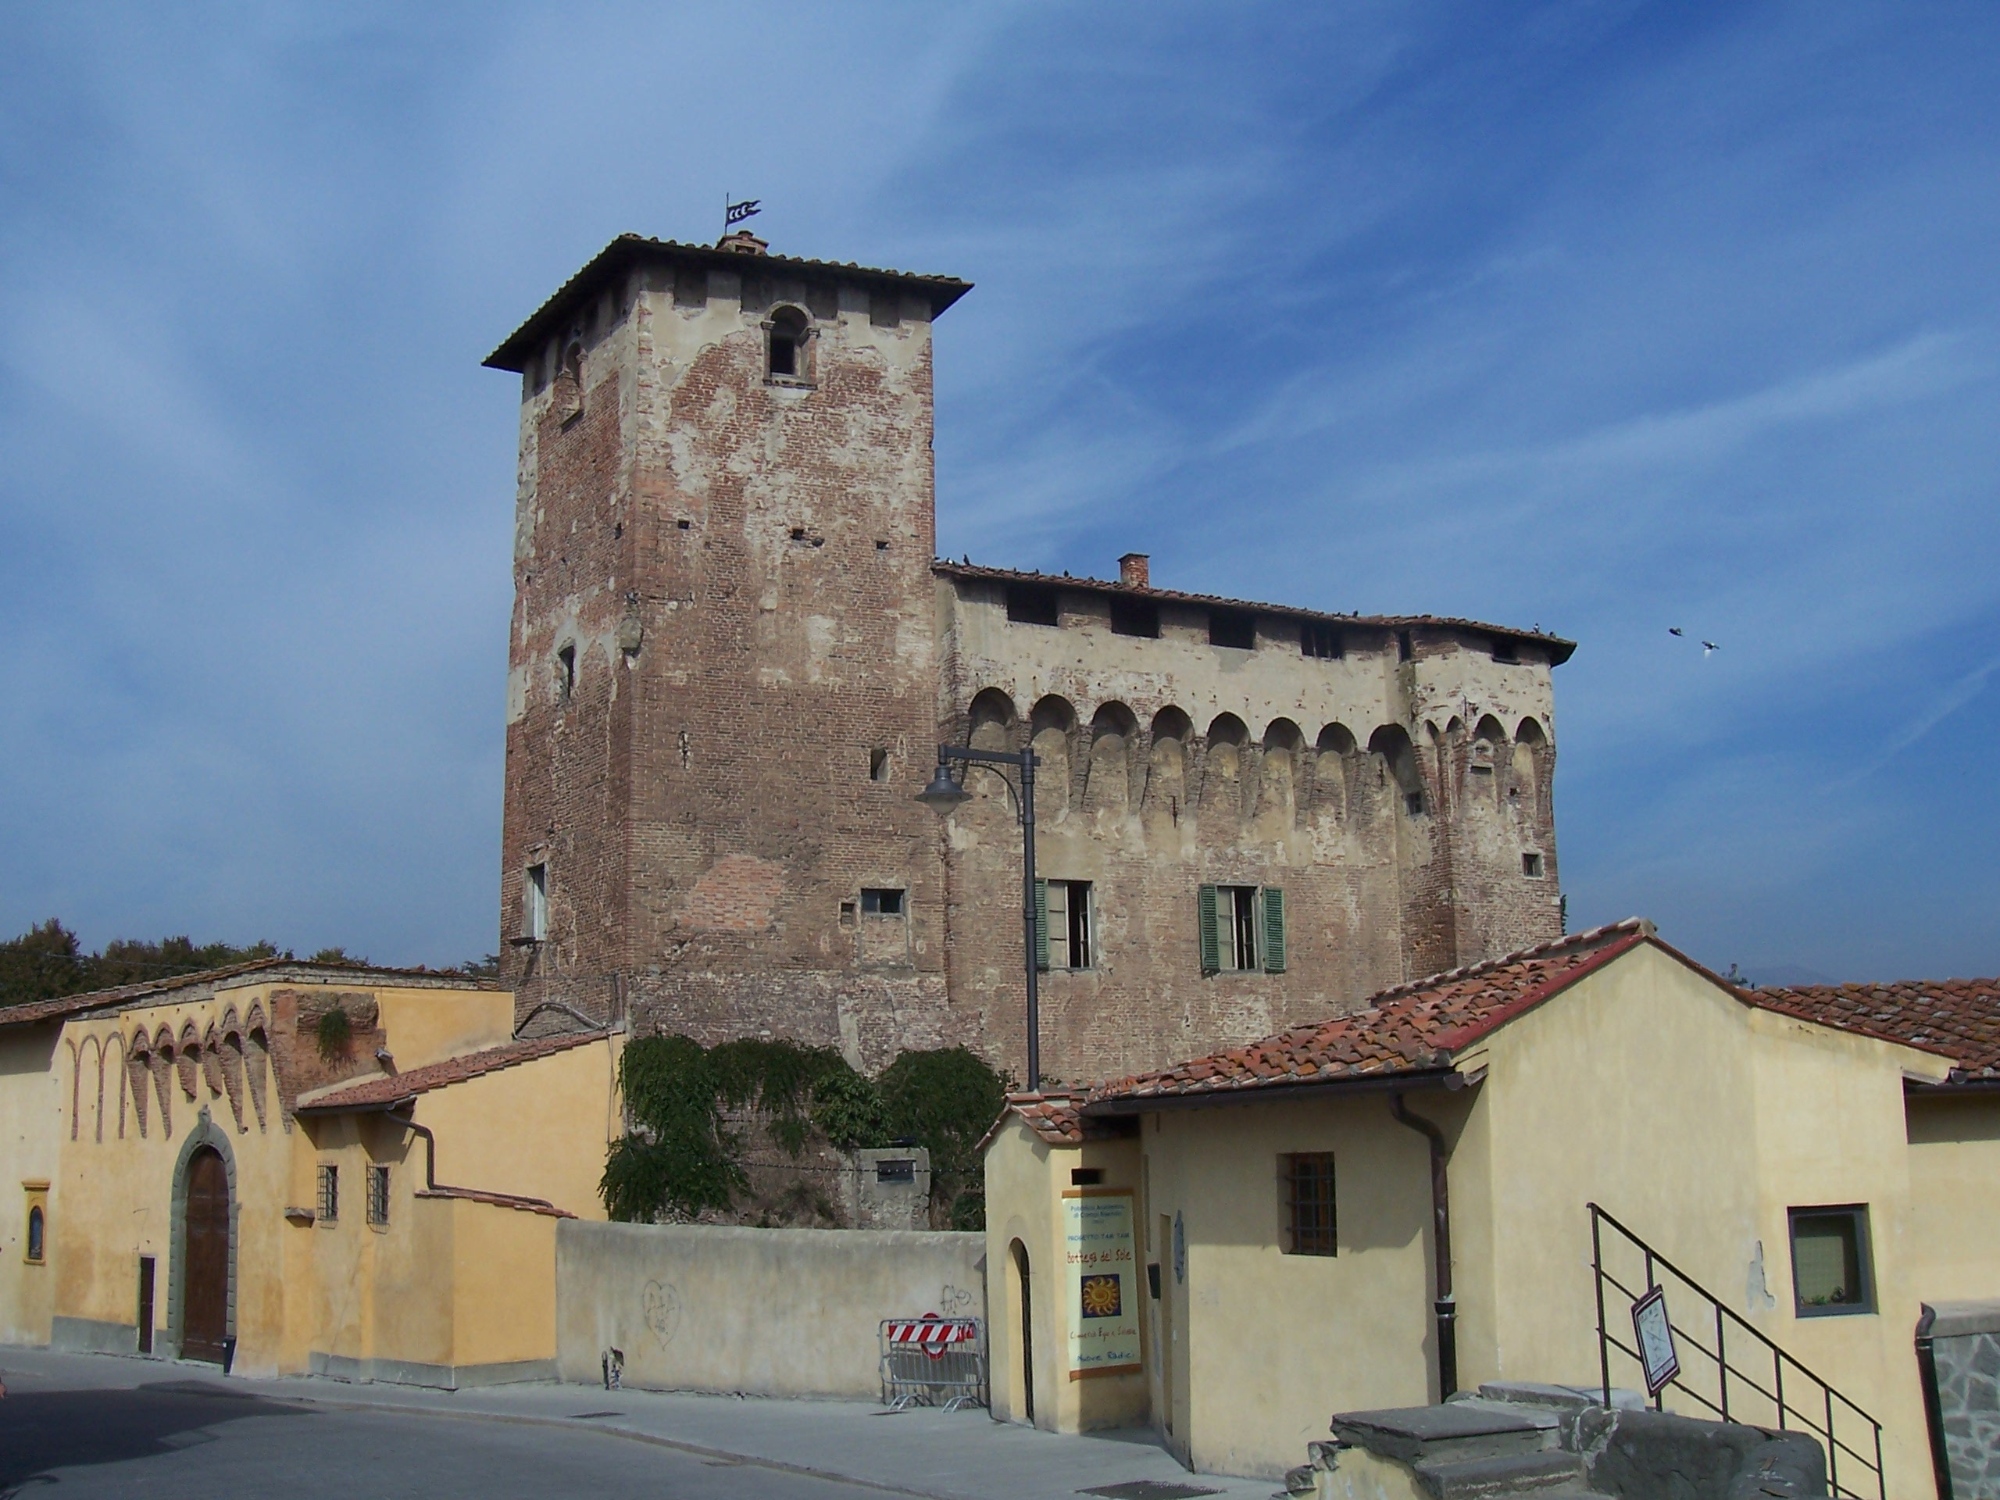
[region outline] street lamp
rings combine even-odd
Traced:
[[[1034,767],[1040,762],[1030,748],[1017,752],[1001,752],[940,744],[935,776],[917,799],[945,818],[971,796],[950,774],[951,761],[1016,768],[1020,781],[1016,802],[1023,833],[1023,912],[1026,986],[1027,1086],[1030,1093],[1040,1092],[1038,1003],[1037,916],[1034,832]]]

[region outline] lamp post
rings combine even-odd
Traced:
[[[1015,767],[1021,780],[1016,802],[1023,833],[1023,914],[1026,988],[1027,1089],[1034,1094],[1040,1092],[1039,1051],[1036,878],[1035,863],[1034,769],[1039,760],[1030,748],[1017,752],[1001,752],[940,744],[935,777],[916,799],[946,817],[971,796],[950,774],[951,761]]]

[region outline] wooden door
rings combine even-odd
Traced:
[[[227,1326],[230,1237],[230,1201],[225,1163],[212,1147],[198,1149],[189,1161],[185,1207],[182,1358],[223,1362]]]

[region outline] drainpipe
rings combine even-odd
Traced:
[[[421,1138],[426,1146],[425,1183],[426,1191],[435,1191],[437,1187],[434,1176],[435,1156],[435,1144],[432,1132],[411,1119],[406,1119],[401,1122],[407,1130]]]
[[[1920,1315],[1915,1332],[1915,1347],[1924,1404],[1938,1500],[1953,1500],[1953,1486],[1942,1414],[1932,1331],[1936,1314],[1929,1304],[1920,1304]]]
[[[1448,1170],[1449,1156],[1442,1128],[1433,1122],[1410,1112],[1400,1091],[1390,1097],[1391,1114],[1399,1123],[1425,1136],[1429,1145],[1432,1202],[1434,1219],[1435,1287],[1434,1311],[1439,1369],[1439,1402],[1447,1400],[1458,1390],[1455,1331],[1455,1303],[1452,1280]]]

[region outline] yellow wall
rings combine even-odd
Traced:
[[[396,1067],[403,1072],[454,1056],[504,1045],[513,1039],[513,997],[510,991],[371,988],[378,1005],[379,1023],[388,1036]]]
[[[30,1185],[47,1181],[52,1187],[57,1174],[58,1134],[61,1119],[60,1074],[50,1065],[57,1048],[58,1024],[9,1028],[0,1032],[0,1343],[41,1344],[48,1340],[53,1288],[53,1268],[46,1251],[42,1265],[25,1263]],[[51,1191],[45,1223],[52,1232],[57,1203]]]
[[[1432,1390],[1428,1146],[1421,1136],[1392,1120],[1385,1096],[1173,1111],[1146,1117],[1140,1137],[1054,1148],[1015,1119],[1002,1126],[986,1156],[994,1415],[1022,1421],[1018,1280],[1008,1255],[1016,1239],[1031,1251],[1037,1425],[1067,1431],[1151,1421],[1183,1462],[1210,1472],[1276,1475],[1304,1460],[1307,1442],[1326,1438],[1328,1417],[1336,1410],[1424,1403]],[[1065,1366],[1068,1317],[1060,1206],[1072,1169],[1101,1167],[1105,1187],[1135,1187],[1135,1227],[1143,1261],[1160,1266],[1162,1299],[1145,1303],[1141,1330],[1147,1373],[1070,1382]],[[1335,1153],[1338,1256],[1324,1257],[1282,1253],[1280,1154],[1319,1151]],[[1180,1215],[1186,1247],[1186,1281],[1175,1280],[1170,1225]]]
[[[1955,1098],[1919,1094],[1905,1100],[1912,1205],[1908,1257],[1915,1292],[1924,1302],[2000,1299],[2000,1093],[1977,1093]]]
[[[1149,1408],[1144,1375],[1110,1374],[1072,1380],[1068,1364],[1067,1278],[1062,1194],[1072,1187],[1071,1170],[1094,1167],[1103,1173],[1101,1187],[1133,1190],[1135,1232],[1144,1213],[1136,1140],[1091,1141],[1078,1148],[1052,1147],[1017,1119],[1010,1118],[994,1141],[986,1159],[989,1364],[993,1416],[1002,1420],[1027,1422],[1021,1286],[1013,1247],[1018,1241],[1028,1255],[1035,1425],[1047,1430],[1072,1432],[1144,1422]]]
[[[1883,1422],[1891,1492],[1920,1493],[1930,1467],[1911,1340],[1918,1312],[1908,1253],[1911,1201],[1902,1107],[1905,1069],[1937,1075],[1945,1064],[1926,1054],[1750,1009],[1667,954],[1642,946],[1494,1034],[1483,1057],[1460,1060],[1489,1070],[1473,1104],[1486,1155],[1455,1159],[1452,1177],[1458,1255],[1491,1265],[1484,1309],[1471,1309],[1461,1355],[1461,1384],[1501,1378],[1587,1384],[1598,1372],[1587,1203],[1594,1200],[1828,1382]],[[1875,1314],[1797,1318],[1792,1303],[1788,1207],[1868,1205],[1878,1310]],[[1615,1383],[1637,1384],[1636,1366],[1613,1369]],[[1625,1262],[1628,1284],[1644,1272],[1637,1255]],[[1702,1374],[1700,1356],[1683,1354],[1690,1375]],[[1629,1339],[1629,1310],[1613,1308]],[[1760,1257],[1762,1295],[1753,1295]]]
[[[199,1072],[190,1098],[178,1070],[170,1078],[166,1119],[151,1084],[142,1134],[128,1071],[117,1063],[124,1042],[140,1031],[205,1032],[233,1008],[240,1028],[272,986],[258,985],[65,1025],[51,1066],[0,1073],[0,1104],[26,1139],[45,1118],[52,1183],[47,1280],[58,1339],[88,1347],[133,1350],[139,1256],[156,1259],[155,1351],[169,1356],[173,1276],[172,1198],[177,1169],[196,1129],[211,1133],[231,1165],[235,1204],[233,1321],[237,1369],[257,1375],[324,1369],[402,1379],[449,1381],[467,1367],[538,1362],[554,1369],[554,1217],[491,1204],[424,1196],[425,1146],[399,1119],[382,1113],[286,1117],[274,1069],[266,1078],[261,1120],[247,1082],[233,1094]],[[437,1134],[439,1183],[554,1201],[575,1212],[601,1216],[595,1193],[615,1108],[613,1043],[604,1039],[418,1097],[417,1120]],[[400,1069],[434,1060],[437,1049],[481,1050],[508,1039],[509,997],[499,992],[374,990],[387,1047]],[[368,1166],[390,1168],[388,1224],[367,1222]],[[318,1218],[318,1167],[339,1166],[341,1210],[331,1224]],[[34,1305],[16,1292],[4,1315],[17,1319]],[[111,1047],[100,1111],[97,1058]]]
[[[1919,1301],[2000,1293],[2000,1099],[1912,1099],[1905,1122],[1905,1078],[1940,1079],[1949,1065],[1937,1056],[1752,1009],[1664,951],[1642,945],[1505,1026],[1457,1061],[1466,1087],[1409,1093],[1409,1109],[1441,1124],[1449,1143],[1460,1389],[1499,1379],[1594,1385],[1599,1367],[1588,1204],[1594,1200],[1840,1392],[1882,1421],[1890,1493],[1926,1494],[1931,1475],[1912,1341]],[[1302,1461],[1334,1410],[1426,1403],[1436,1395],[1427,1142],[1394,1120],[1382,1094],[1167,1110],[1146,1117],[1138,1145],[1142,1234],[1170,1299],[1182,1291],[1185,1344],[1164,1335],[1166,1306],[1150,1306],[1145,1410],[1192,1466],[1219,1472],[1274,1474]],[[1065,1309],[1042,1292],[1041,1264],[1061,1269],[1058,1203],[1074,1166],[1125,1162],[1132,1142],[1056,1149],[1013,1120],[998,1131],[988,1154],[989,1278],[993,1299],[995,1415],[1019,1419],[1018,1290],[1005,1256],[1012,1239],[1038,1247],[1035,1343],[1038,1397],[1060,1375]],[[1853,1204],[1867,1206],[1877,1311],[1801,1318],[1794,1311],[1788,1209]],[[1340,1255],[1331,1259],[1280,1254],[1278,1155],[1316,1149],[1335,1153]],[[1162,1222],[1182,1213],[1189,1263],[1186,1288],[1174,1288]],[[1606,1239],[1611,1270],[1642,1286],[1643,1260]],[[1089,1425],[1062,1392],[1053,1411],[1037,1400],[1042,1425]],[[1713,1367],[1684,1345],[1689,1381],[1713,1393]],[[1684,1328],[1700,1327],[1692,1298],[1674,1290],[1668,1305]],[[1731,1360],[1769,1380],[1740,1333]],[[1607,1314],[1629,1343],[1629,1304],[1615,1298]],[[1764,1420],[1738,1386],[1733,1414]],[[1613,1365],[1614,1384],[1637,1385],[1636,1365]],[[1863,1427],[1842,1434],[1865,1449]],[[1668,1405],[1703,1414],[1673,1393]]]
[[[419,1096],[414,1118],[433,1132],[437,1141],[436,1179],[441,1183],[539,1197],[581,1218],[604,1219],[607,1214],[597,1191],[610,1142],[623,1132],[616,1084],[618,1038],[607,1038]]]

